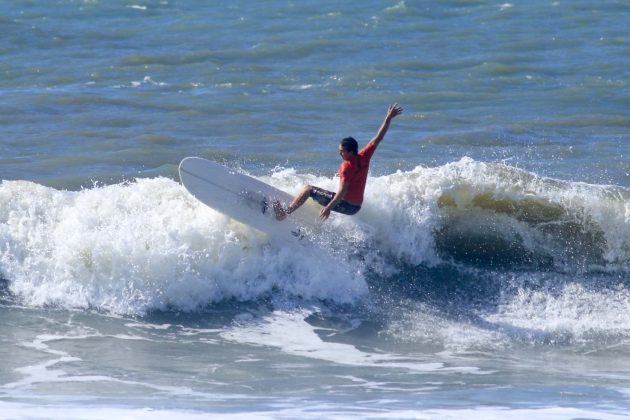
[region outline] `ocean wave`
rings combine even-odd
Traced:
[[[627,209],[630,202],[630,191],[621,187],[568,182],[541,177],[534,174],[501,164],[486,164],[464,159],[453,167],[459,179],[441,193],[438,200],[442,222],[436,237],[441,252],[458,260],[513,266],[514,263],[568,270],[586,270],[597,267],[608,269],[625,268],[630,261],[630,222]]]
[[[469,267],[492,274],[526,270],[535,273],[627,273],[630,260],[630,192],[625,188],[554,180],[502,164],[480,162],[466,158],[434,169],[423,167],[369,179],[363,210],[356,216],[333,215],[309,240],[291,244],[277,243],[251,228],[233,221],[196,201],[178,182],[163,177],[73,191],[62,191],[25,181],[3,181],[0,185],[0,277],[5,279],[8,291],[29,305],[56,305],[74,308],[92,307],[117,313],[141,314],[151,310],[197,310],[213,303],[233,299],[246,301],[281,295],[299,299],[316,299],[342,303],[357,302],[369,294],[369,282],[404,277],[408,283],[433,267]],[[295,194],[305,182],[334,190],[338,180],[284,169],[262,178],[280,188]]]
[[[620,187],[554,180],[499,163],[485,163],[464,157],[460,161],[433,168],[418,167],[413,170],[370,179],[366,194],[367,200],[352,229],[359,229],[371,242],[370,246],[407,264],[438,265],[446,260],[484,268],[537,269],[541,268],[566,271],[611,270],[627,270],[630,254],[630,190]],[[336,181],[332,181],[325,186],[333,188]],[[344,219],[343,227],[350,223]]]
[[[272,293],[282,293],[308,299],[328,299],[339,302],[349,302],[365,293],[366,285],[361,276],[353,276],[352,267],[326,253],[303,247],[277,247],[253,229],[233,221],[198,202],[172,179],[156,178],[83,190],[78,192],[61,191],[24,181],[4,181],[0,187],[0,275],[8,281],[8,290],[31,306],[53,305],[72,308],[96,308],[117,313],[142,314],[149,310],[194,310],[221,300],[247,300],[260,299]]]

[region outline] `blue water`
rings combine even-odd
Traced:
[[[0,3],[0,325],[0,414],[13,418],[187,417],[325,418],[623,418],[630,405],[630,324],[627,319],[630,299],[630,69],[629,3],[622,1],[535,1],[524,3],[469,1],[264,2],[124,1],[77,1],[37,2],[10,0]],[[295,194],[305,182],[335,190],[338,140],[350,134],[365,144],[377,130],[390,102],[404,107],[373,159],[363,210],[355,217],[333,216],[307,245],[281,244],[196,202],[178,183],[177,165],[186,155],[213,159]]]

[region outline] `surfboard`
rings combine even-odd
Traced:
[[[301,237],[301,225],[307,222],[299,211],[292,214],[283,221],[277,221],[273,206],[276,201],[285,207],[294,199],[291,195],[259,180],[212,161],[197,157],[187,157],[180,162],[179,169],[180,180],[184,187],[198,200],[215,210],[242,223],[274,236],[291,237]]]

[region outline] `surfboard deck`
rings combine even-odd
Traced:
[[[276,220],[273,203],[277,201],[284,207],[294,198],[289,194],[259,180],[212,161],[197,157],[187,157],[180,162],[179,169],[180,179],[185,188],[198,200],[217,211],[231,218],[271,235],[289,238],[301,235],[300,228],[308,223],[299,211],[292,214],[283,221]]]

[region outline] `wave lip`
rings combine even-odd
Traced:
[[[435,232],[436,248],[443,257],[476,264],[510,267],[528,266],[533,268],[586,269],[597,267],[609,269],[623,269],[630,261],[630,225],[626,209],[630,204],[630,191],[621,187],[597,185],[562,181],[546,178],[509,166],[494,163],[488,164],[465,158],[460,161],[440,168],[437,175],[449,180],[436,194],[440,223]]]

